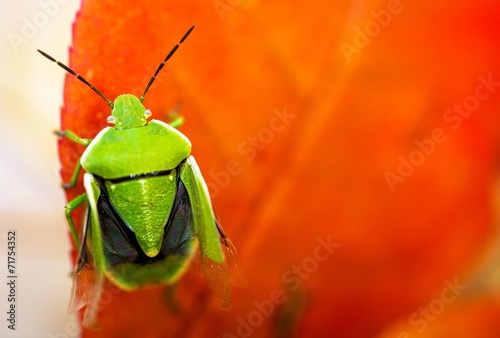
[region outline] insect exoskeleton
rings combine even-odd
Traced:
[[[140,98],[130,94],[119,95],[113,103],[84,78],[65,65],[43,52],[39,52],[79,79],[105,100],[112,109],[107,121],[110,125],[99,132],[93,140],[81,138],[70,130],[55,133],[87,147],[77,164],[69,183],[62,185],[67,189],[74,187],[83,167],[85,193],[68,202],[64,210],[75,245],[79,250],[73,276],[73,288],[70,309],[75,311],[87,305],[83,323],[87,327],[96,326],[103,281],[105,276],[121,289],[130,290],[149,285],[174,283],[182,276],[199,248],[202,268],[209,285],[221,299],[221,308],[231,307],[230,278],[227,263],[228,259],[237,268],[236,250],[216,220],[206,184],[191,151],[191,143],[187,137],[171,125],[159,120],[148,120],[153,114],[143,106],[144,97],[159,72],[192,30],[193,25],[167,55],[152,77]],[[84,204],[88,205],[86,222],[80,234],[77,230],[71,212]],[[174,121],[173,125],[178,126],[180,121]]]

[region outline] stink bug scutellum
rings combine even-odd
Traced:
[[[66,206],[66,216],[75,245],[79,250],[73,277],[73,288],[70,309],[75,311],[87,306],[83,322],[86,327],[95,325],[103,283],[105,276],[121,289],[130,290],[149,285],[175,283],[188,267],[198,247],[200,251],[201,265],[208,283],[221,299],[221,308],[231,307],[230,280],[226,258],[236,265],[235,249],[216,221],[205,181],[191,152],[191,144],[187,137],[170,125],[158,120],[147,120],[152,113],[142,105],[145,95],[161,69],[191,32],[193,25],[172,49],[157,69],[140,98],[130,94],[119,95],[113,103],[83,77],[42,51],[40,53],[79,79],[105,100],[113,110],[107,121],[115,126],[109,126],[100,131],[94,139],[82,139],[69,130],[56,132],[60,136],[86,146],[69,183],[62,185],[67,189],[75,186],[81,169],[85,169],[84,180],[85,193],[70,201]],[[81,236],[77,232],[71,212],[84,204],[88,204],[87,217]]]

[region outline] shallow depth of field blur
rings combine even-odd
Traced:
[[[66,325],[73,326],[74,320],[66,315],[71,283],[69,276],[70,271],[69,245],[63,211],[65,201],[63,192],[59,188],[60,179],[58,173],[57,142],[51,131],[59,126],[59,108],[62,102],[63,74],[53,69],[36,51],[37,47],[67,60],[67,48],[71,41],[70,27],[80,1],[69,1],[59,7],[44,25],[31,32],[26,41],[14,49],[8,38],[11,33],[23,37],[21,30],[26,20],[32,22],[33,16],[45,13],[40,4],[45,1],[30,1],[2,2],[0,8],[1,23],[0,58],[0,224],[0,337],[50,337],[51,333],[64,332]],[[6,237],[8,228],[17,230],[17,323],[15,333],[7,328],[8,295],[7,280],[7,256]]]
[[[88,54],[74,56],[79,65],[92,61],[96,68],[75,70],[94,77],[98,88],[112,96],[125,81],[142,81],[192,23],[198,26],[164,69],[158,84],[144,102],[155,107],[154,118],[179,102],[187,123],[180,129],[193,141],[193,153],[201,167],[223,225],[237,247],[249,288],[233,290],[233,310],[220,313],[216,300],[206,296],[203,309],[174,323],[187,337],[461,337],[466,338],[499,337],[500,291],[498,222],[500,203],[499,155],[500,127],[500,6],[495,1],[446,1],[431,5],[413,1],[327,1],[320,3],[273,1],[197,1],[186,4],[159,5],[154,14],[152,2],[125,10],[127,2],[101,1],[113,9],[97,11],[81,27],[79,42]],[[0,51],[0,337],[77,337],[76,317],[65,315],[70,291],[70,244],[63,212],[65,200],[60,184],[56,139],[51,133],[58,125],[63,96],[64,71],[35,52],[38,47],[67,64],[73,21],[80,1],[40,0],[1,5],[2,44]],[[6,328],[6,234],[9,229],[17,230],[18,318],[16,334]],[[73,88],[65,104],[88,106],[101,99],[81,84],[68,81]],[[136,298],[124,316],[151,310],[148,319],[162,329],[153,311]],[[108,337],[137,329],[126,317],[120,317]],[[128,17],[117,15],[116,31],[107,35],[106,22],[115,22],[112,10],[127,12]],[[192,280],[188,275],[178,291],[183,299]],[[140,25],[154,28],[133,31],[137,13],[141,13]],[[97,43],[98,33],[113,41]],[[148,324],[149,337],[160,331]],[[107,73],[128,78],[114,81]],[[84,337],[98,337],[100,333],[86,332]],[[25,26],[39,22],[34,32]],[[14,44],[13,33],[24,40]],[[94,43],[104,50],[89,49]],[[99,112],[103,123],[108,113]],[[71,101],[84,94],[90,98]]]

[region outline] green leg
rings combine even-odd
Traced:
[[[72,200],[66,204],[65,209],[65,214],[68,224],[70,228],[71,234],[76,248],[80,248],[80,243],[74,222],[72,217],[71,214],[75,209],[79,207],[87,201],[87,194],[83,193]]]
[[[90,139],[81,138],[74,133],[68,130],[63,131],[61,130],[57,130],[53,133],[57,135],[57,136],[67,138],[75,142],[76,143],[86,146],[88,146],[92,140]]]
[[[177,116],[176,118],[169,123],[169,125],[177,129],[184,123],[185,119],[183,116]]]
[[[92,140],[91,139],[87,139],[81,138],[74,133],[68,130],[64,131],[57,130],[53,132],[57,135],[57,136],[67,138],[71,140],[76,143],[80,144],[84,146],[88,146]],[[62,186],[65,189],[73,188],[76,184],[79,175],[82,168],[81,164],[79,160],[71,177],[69,182],[67,183],[63,183]]]
[[[179,112],[181,108],[181,104],[179,102],[177,105],[166,114],[167,119],[170,120],[169,125],[177,129],[183,124],[185,120],[184,117],[179,114]]]
[[[62,183],[62,184],[63,189],[68,189],[72,188],[76,185],[78,178],[79,175],[82,168],[80,161],[81,160],[79,160],[74,170],[69,182],[67,183]]]

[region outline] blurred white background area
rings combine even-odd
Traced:
[[[62,104],[64,71],[40,55],[35,49],[42,49],[67,64],[73,21],[81,0],[22,0],[18,1],[2,1],[0,5],[0,67],[0,283],[0,337],[44,338],[49,337],[76,337],[74,317],[67,315],[66,311],[69,299],[71,285],[68,229],[64,217],[64,198],[59,179],[56,137],[51,132],[59,127],[59,110]],[[17,278],[16,301],[16,331],[8,330],[7,313],[9,309],[7,277],[7,232],[11,229],[15,230],[17,240],[15,265]]]

